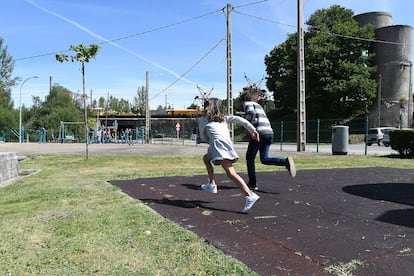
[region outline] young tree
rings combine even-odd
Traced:
[[[61,62],[65,62],[70,59],[72,62],[76,61],[81,63],[82,83],[83,91],[82,96],[83,94],[84,110],[84,134],[86,151],[85,154],[88,160],[88,128],[87,121],[88,123],[87,112],[86,96],[85,89],[85,62],[89,62],[91,58],[95,58],[98,52],[99,48],[98,44],[92,44],[87,47],[83,44],[81,44],[76,46],[72,45],[70,46],[70,50],[74,51],[75,55],[71,56],[61,53],[57,53],[55,57],[57,61]]]
[[[353,18],[353,11],[333,4],[330,8],[316,11],[306,23],[311,26],[305,34],[306,87],[307,114],[310,119],[323,118],[353,118],[366,113],[376,94],[376,82],[373,77],[376,69],[372,64],[373,55],[369,52],[370,44],[369,40],[374,38],[373,26],[359,27],[357,22]],[[265,62],[269,78],[266,83],[268,89],[274,93],[275,104],[279,109],[279,116],[293,114],[296,110],[296,89],[297,85],[296,76],[297,72],[296,57],[296,35],[291,33],[286,41],[272,50],[265,58]]]

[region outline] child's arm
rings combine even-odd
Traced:
[[[236,123],[243,126],[251,135],[253,139],[259,141],[259,135],[255,128],[250,122],[243,118],[239,116],[226,116],[226,119],[227,123]]]

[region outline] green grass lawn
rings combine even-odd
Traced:
[[[143,204],[120,192],[118,188],[111,186],[107,181],[117,179],[128,179],[164,176],[206,174],[200,156],[190,157],[91,157],[86,161],[84,156],[52,155],[45,155],[23,160],[19,165],[20,169],[26,170],[33,169],[37,172],[15,182],[11,185],[0,189],[0,275],[256,275],[248,267],[218,250],[193,233],[162,217]],[[364,167],[380,166],[385,167],[412,168],[412,160],[395,158],[356,156],[303,156],[295,158],[298,171],[306,169]],[[246,172],[244,159],[235,164],[237,172]],[[257,164],[257,171],[270,171],[276,168]],[[217,167],[217,173],[223,172]]]

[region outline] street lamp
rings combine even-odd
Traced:
[[[26,82],[31,79],[36,78],[40,78],[37,76],[33,76],[28,78],[23,81],[20,87],[19,106],[19,143],[22,143],[22,106],[21,102],[22,88],[25,83]]]

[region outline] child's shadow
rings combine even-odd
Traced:
[[[163,198],[161,199],[139,199],[146,204],[156,204],[169,205],[171,206],[183,208],[190,209],[200,208],[214,211],[227,212],[234,213],[238,213],[245,214],[243,213],[238,211],[228,210],[210,207],[209,207],[204,204],[212,203],[207,201],[191,200],[172,200],[168,198]]]

